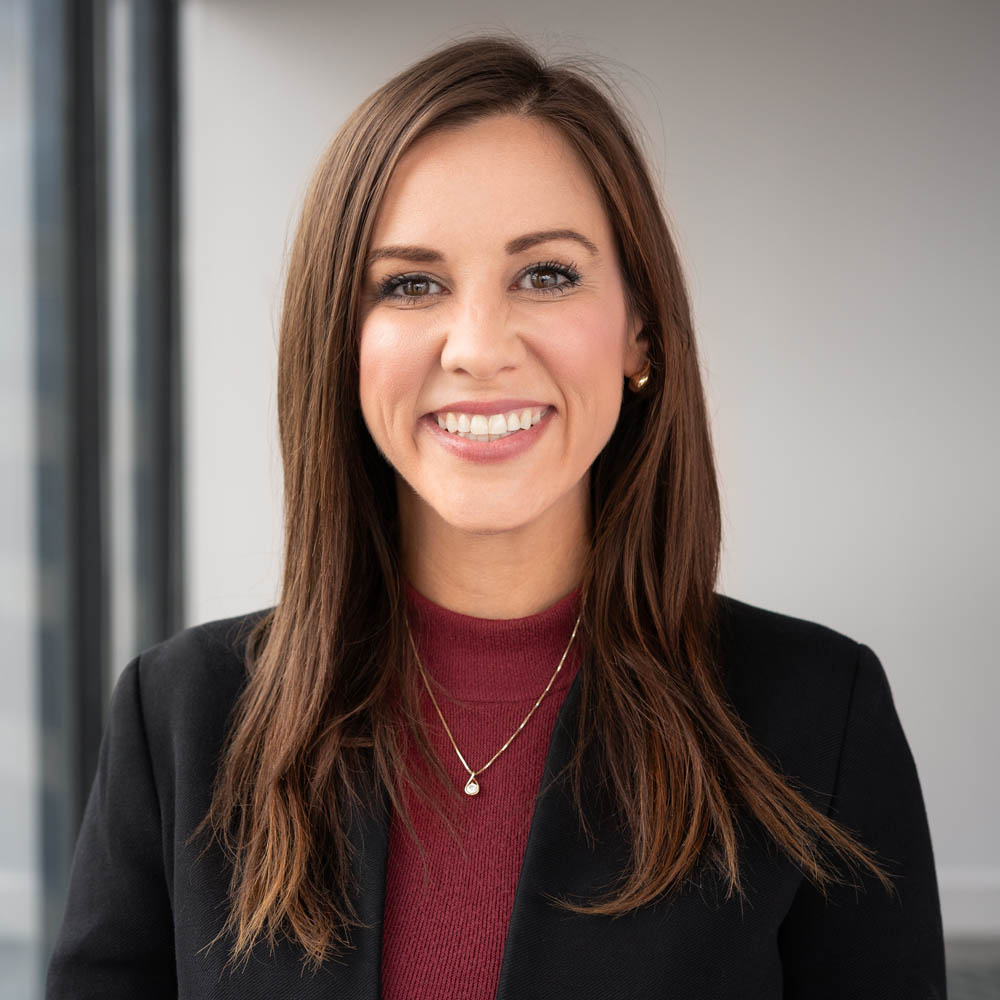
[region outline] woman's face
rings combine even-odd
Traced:
[[[366,273],[360,344],[360,395],[364,420],[377,446],[411,490],[400,484],[401,515],[434,516],[456,529],[480,533],[512,531],[531,525],[557,531],[587,511],[588,469],[615,429],[625,377],[643,366],[645,345],[637,340],[638,324],[628,316],[611,226],[586,168],[559,132],[532,119],[503,115],[421,139],[400,159],[377,216]]]

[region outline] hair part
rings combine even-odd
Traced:
[[[592,543],[582,582],[580,639],[587,645],[575,748],[566,770],[583,830],[589,832],[585,804],[599,791],[616,811],[632,843],[630,866],[612,893],[587,903],[553,900],[571,912],[620,915],[679,889],[701,863],[713,867],[731,893],[742,893],[738,829],[745,813],[821,888],[840,880],[822,853],[825,847],[892,887],[870,851],[808,801],[761,755],[727,697],[717,659],[717,578],[721,540],[720,502],[707,411],[682,266],[626,106],[594,60],[578,57],[547,64],[521,39],[496,34],[469,38],[443,47],[386,82],[348,118],[325,152],[309,188],[292,248],[284,294],[278,358],[278,417],[284,476],[284,563],[280,602],[258,622],[246,647],[247,680],[235,707],[209,811],[193,834],[219,844],[232,866],[227,922],[213,941],[231,935],[230,962],[246,961],[259,938],[273,946],[279,931],[291,935],[313,967],[351,947],[351,929],[361,925],[353,902],[351,822],[384,793],[415,837],[404,800],[412,792],[443,814],[442,797],[457,796],[433,750],[419,707],[415,670],[406,639],[394,475],[363,425],[359,397],[358,303],[375,217],[396,162],[422,136],[498,114],[524,115],[559,130],[587,164],[612,226],[630,309],[643,323],[653,376],[645,393],[626,397],[615,432],[591,468]],[[433,780],[429,789],[405,764],[406,734],[412,735]],[[585,788],[590,765],[603,776],[601,789]]]

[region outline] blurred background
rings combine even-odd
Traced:
[[[0,998],[36,998],[61,914],[76,833],[92,779],[111,688],[135,652],[190,624],[272,605],[277,597],[282,517],[275,405],[276,329],[285,256],[307,180],[325,144],[357,103],[396,71],[438,45],[477,30],[515,30],[551,56],[584,52],[599,55],[639,119],[689,278],[725,498],[725,550],[720,590],[753,604],[827,624],[871,646],[882,659],[920,773],[937,860],[953,998],[999,996],[1000,904],[1000,728],[997,724],[997,422],[1000,104],[1000,6],[992,0],[878,0],[863,4],[801,0],[687,0],[557,3],[550,0],[412,4],[242,0],[0,1],[2,410],[0,525],[0,605],[5,651],[0,663]]]

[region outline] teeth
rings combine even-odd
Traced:
[[[492,441],[529,428],[537,423],[549,409],[545,407],[525,408],[521,410],[489,415],[447,412],[435,415],[439,426],[451,433],[477,441]]]

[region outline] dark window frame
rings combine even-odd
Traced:
[[[34,328],[36,549],[38,564],[38,654],[40,882],[42,900],[39,954],[44,970],[61,921],[75,842],[94,777],[112,679],[123,664],[110,664],[111,573],[108,489],[109,289],[108,238],[108,5],[106,0],[37,0],[31,6],[31,125]],[[133,113],[129,156],[133,185],[135,279],[130,330],[135,358],[129,394],[133,432],[131,517],[135,541],[136,618],[132,628],[137,651],[177,631],[184,618],[179,319],[177,4],[152,0],[134,0],[129,5]]]

